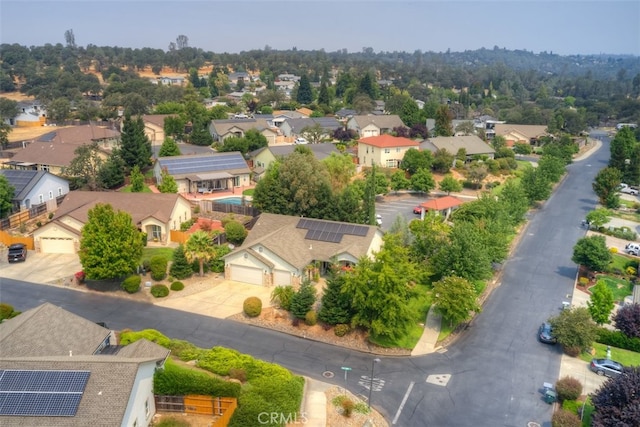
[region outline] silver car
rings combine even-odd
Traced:
[[[615,361],[608,359],[594,359],[591,361],[590,368],[591,370],[601,376],[604,375],[610,377],[616,377],[622,375],[624,371],[624,367],[619,363]]]

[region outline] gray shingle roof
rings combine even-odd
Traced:
[[[495,150],[476,135],[467,135],[463,136],[442,137],[444,136],[428,138],[428,141],[437,149],[445,149],[451,154],[456,155],[459,149],[465,149],[467,155],[491,154],[495,153]]]
[[[384,114],[382,115],[362,115],[354,116],[351,120],[355,121],[359,129],[361,129],[371,124],[375,124],[378,128],[383,129],[392,129],[396,127],[405,127],[404,123],[398,115],[388,115]]]

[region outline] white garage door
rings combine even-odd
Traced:
[[[65,253],[72,254],[76,252],[74,243],[73,239],[69,238],[46,238],[42,237],[40,243],[41,241],[41,253]]]
[[[231,280],[236,281],[253,284],[259,285],[263,285],[262,278],[262,270],[255,268],[243,266],[231,265]]]
[[[282,285],[286,286],[291,285],[291,274],[287,271],[278,270],[274,270],[274,284],[277,285]]]

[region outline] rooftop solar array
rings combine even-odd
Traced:
[[[0,415],[9,416],[74,416],[76,413],[90,375],[90,371],[30,370],[0,370]]]
[[[15,195],[20,194],[23,190],[31,181],[36,175],[39,172],[35,170],[26,170],[6,169],[2,169],[0,172],[15,189]]]
[[[188,156],[173,158],[169,157],[160,159],[160,167],[167,168],[168,174],[175,175],[203,172],[209,172],[239,169],[245,169],[248,167],[246,162],[240,153],[226,153],[222,155],[192,156]]]
[[[367,235],[369,228],[366,226],[352,224],[338,223],[320,220],[301,218],[295,228],[305,229],[308,230],[305,239],[329,242],[335,243],[339,243],[344,235],[351,235],[363,237]]]

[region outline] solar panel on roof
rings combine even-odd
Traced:
[[[343,235],[338,233],[334,233],[320,230],[308,230],[307,235],[306,233],[305,239],[325,242],[338,243],[342,240]]]
[[[164,158],[160,159],[160,166],[167,169],[168,173],[175,175],[182,174],[204,172],[212,172],[233,169],[240,169],[247,168],[247,164],[241,154],[237,153],[225,153],[221,155],[209,156],[192,156],[176,158]]]
[[[0,370],[0,415],[37,416],[74,416],[76,412],[90,375],[90,371],[32,370]]]

